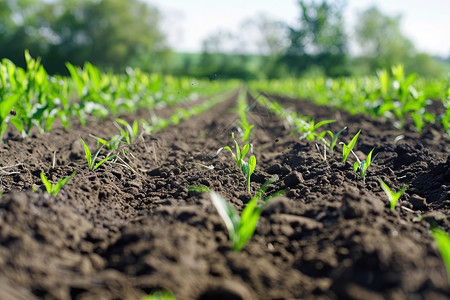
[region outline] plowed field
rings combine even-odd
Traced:
[[[87,168],[81,136],[93,149],[97,143],[88,134],[108,138],[118,133],[112,119],[88,121],[87,126],[74,125],[69,131],[58,126],[49,133],[22,138],[11,129],[0,147],[0,185],[4,192],[0,200],[0,299],[138,299],[154,290],[165,289],[172,291],[177,299],[446,299],[450,292],[445,266],[430,232],[430,224],[436,224],[448,232],[450,228],[450,140],[445,137],[443,128],[427,125],[419,134],[407,128],[399,131],[389,121],[373,120],[361,115],[351,115],[302,100],[273,97],[278,102],[316,120],[337,119],[328,128],[335,132],[347,126],[340,139],[348,143],[358,129],[362,130],[355,151],[363,159],[373,147],[379,155],[369,168],[364,182],[353,169],[353,157],[343,164],[340,145],[324,159],[313,141],[300,140],[298,134],[291,135],[288,123],[267,111],[249,95],[249,123],[255,125],[251,137],[257,165],[251,181],[252,194],[275,173],[279,178],[267,191],[268,195],[282,189],[287,194],[272,199],[260,218],[255,234],[241,252],[233,251],[223,222],[212,203],[209,194],[189,191],[189,185],[204,185],[224,196],[240,213],[252,195],[247,192],[243,174],[236,166],[229,152],[213,157],[221,146],[234,145],[231,135],[238,123],[235,95],[202,114],[136,140],[119,154],[120,160],[108,161],[93,172]],[[42,188],[41,170],[54,182],[76,170],[76,174],[56,196],[51,196]],[[409,185],[392,212],[377,178],[382,178],[393,190]],[[139,111],[137,115],[122,116],[129,121],[139,118],[149,118],[148,112]],[[156,113],[167,117],[174,108],[165,108]]]

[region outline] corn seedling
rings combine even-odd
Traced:
[[[20,97],[20,94],[18,94],[4,95],[0,94],[0,125],[0,142],[2,139],[3,135],[6,131],[8,122],[12,108]]]
[[[253,235],[262,211],[265,207],[270,199],[283,193],[282,191],[278,192],[271,196],[264,199],[262,203],[259,203],[269,184],[279,179],[275,176],[265,183],[251,199],[247,204],[240,217],[238,214],[229,202],[215,192],[210,192],[211,199],[220,216],[224,222],[229,234],[232,245],[234,251],[238,251],[242,249],[248,241]]]
[[[352,139],[348,145],[342,142],[340,144],[344,145],[343,146],[343,158],[342,162],[344,162],[347,160],[348,156],[351,152],[355,145],[359,135],[361,131],[360,129],[355,136]]]
[[[240,117],[240,125],[239,130],[242,137],[242,142],[247,142],[249,138],[254,125],[249,125],[247,118],[248,107],[247,106],[246,96],[245,92],[241,92],[238,99],[237,103],[238,107],[238,113]]]
[[[346,127],[343,128],[335,134],[332,133],[334,132],[329,131],[325,132],[331,137],[331,142],[328,144],[324,139],[325,144],[327,144],[329,148],[330,152],[331,150],[332,152],[337,142],[337,140],[340,134],[348,128]]]
[[[89,136],[97,140],[97,148],[101,147],[102,146],[108,150],[111,151],[117,150],[121,144],[125,144],[124,140],[123,142],[123,137],[118,135],[114,136],[111,140],[106,140],[91,134]]]
[[[62,187],[76,174],[76,171],[74,171],[70,176],[62,178],[55,184],[54,184],[49,181],[43,171],[42,173],[41,171],[40,176],[42,181],[45,187],[47,192],[52,195],[55,196],[57,195]]]
[[[336,120],[323,120],[319,122],[316,124],[314,120],[310,120],[309,122],[304,121],[301,117],[296,123],[295,121],[296,125],[295,125],[297,133],[303,133],[300,139],[313,140],[318,139],[322,139],[326,133],[325,131],[320,133],[316,133],[317,129],[324,125],[336,122]]]
[[[133,124],[131,125],[126,121],[122,119],[118,118],[117,117],[116,122],[120,124],[126,128],[126,130],[120,127],[121,126],[116,126],[119,128],[121,136],[123,136],[123,137],[128,145],[130,145],[133,140],[137,137],[138,131],[138,121],[134,120]]]
[[[431,230],[432,235],[434,239],[437,244],[438,248],[443,260],[447,270],[447,278],[450,285],[450,235],[445,232],[444,231],[437,227],[432,227]]]
[[[238,167],[244,174],[246,178],[247,189],[250,194],[250,180],[251,176],[255,169],[256,165],[256,157],[252,154],[248,160],[249,161],[245,161],[245,157],[248,151],[252,149],[252,144],[246,144],[240,149],[239,145],[234,136],[234,133],[232,133],[232,137],[235,143],[236,151],[236,155],[228,145],[219,149],[214,157],[217,157],[220,152],[224,149],[230,151]]]
[[[89,170],[95,170],[101,165],[107,161],[115,157],[117,156],[115,155],[111,155],[106,157],[97,163],[96,162],[98,156],[102,148],[103,147],[98,148],[94,154],[93,156],[92,153],[82,138],[80,138],[83,144],[85,152],[85,157],[87,161]]]
[[[405,191],[407,188],[407,186],[406,185],[402,187],[399,191],[391,191],[391,190],[384,181],[380,178],[379,177],[379,181],[381,186],[383,190],[386,194],[388,198],[390,205],[390,210],[393,211],[394,211],[396,203],[400,197]]]
[[[355,172],[359,171],[357,170],[359,169],[361,177],[364,181],[367,170],[370,164],[375,160],[378,155],[378,153],[375,155],[373,159],[372,158],[372,154],[375,148],[373,148],[367,156],[366,160],[362,161],[358,158],[356,154],[351,150],[357,161],[354,163],[353,167]]]
[[[150,294],[141,298],[140,300],[176,300],[175,296],[171,292],[166,290],[161,290],[163,291],[157,291],[153,292]]]
[[[188,191],[190,191],[202,193],[208,192],[210,191],[209,187],[202,185],[191,185],[189,186],[188,187]]]

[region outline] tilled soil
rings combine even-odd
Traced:
[[[326,107],[319,107],[307,101],[275,97],[280,103],[316,120],[337,119],[329,128],[335,133],[346,125],[349,129],[340,136],[347,143],[358,130],[363,129],[355,150],[362,159],[374,147],[378,154],[364,181],[352,169],[353,157],[343,164],[340,145],[324,159],[313,141],[300,140],[297,134],[291,135],[289,125],[260,106],[249,95],[249,123],[256,125],[251,136],[257,163],[251,186],[253,193],[275,173],[280,179],[267,190],[268,195],[283,189],[287,194],[272,199],[260,219],[255,235],[239,253],[232,250],[225,227],[207,193],[190,192],[189,185],[205,185],[228,199],[239,212],[252,196],[247,192],[243,175],[227,151],[213,158],[219,147],[235,144],[230,137],[238,124],[234,97],[217,105],[205,113],[136,141],[120,151],[121,160],[106,163],[94,172],[87,168],[80,136],[94,149],[96,143],[88,134],[109,138],[118,133],[111,120],[90,121],[86,127],[75,125],[69,130],[56,128],[50,132],[22,139],[11,130],[0,148],[0,185],[4,192],[0,202],[0,299],[138,299],[154,290],[167,289],[180,299],[448,299],[450,290],[445,267],[429,229],[431,222],[450,232],[450,143],[439,126],[428,126],[419,134],[408,123],[405,130],[398,130],[388,121],[375,121],[361,115],[352,116]],[[48,195],[41,186],[40,171],[45,172],[53,181],[78,171],[56,197]],[[388,200],[377,181],[380,177],[392,188],[399,189],[406,183],[408,187],[393,212],[389,208]],[[150,116],[141,110],[136,116],[123,116],[129,120]],[[158,113],[168,115],[172,109],[168,108]]]

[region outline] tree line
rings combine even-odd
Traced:
[[[56,0],[52,1],[36,0],[8,0],[0,3],[0,58],[7,58],[22,66],[24,62],[23,53],[27,48],[33,56],[40,56],[45,67],[51,73],[66,74],[65,61],[79,66],[88,61],[107,71],[121,72],[126,66],[138,67],[146,71],[214,78],[235,78],[248,79],[296,76],[341,76],[369,74],[380,68],[389,68],[392,64],[402,63],[409,72],[417,72],[426,76],[441,76],[444,70],[431,56],[416,51],[412,42],[401,33],[399,17],[386,16],[375,7],[370,8],[360,14],[353,35],[361,53],[357,57],[350,55],[349,44],[352,37],[346,32],[343,14],[345,3],[341,1],[317,1],[299,0],[299,16],[297,24],[287,24],[264,15],[258,15],[242,23],[238,33],[221,30],[204,39],[201,54],[186,54],[174,53],[169,47],[161,25],[162,17],[157,8],[139,0]]]

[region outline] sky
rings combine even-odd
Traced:
[[[149,3],[159,8],[164,18],[163,30],[168,34],[170,46],[177,51],[196,52],[201,51],[201,43],[205,38],[221,29],[237,32],[243,20],[254,17],[260,13],[264,13],[273,19],[282,21],[288,24],[295,25],[300,14],[300,10],[297,0],[229,0],[225,1],[203,0],[145,0]],[[416,50],[443,57],[450,57],[450,0],[347,0],[344,12],[344,17],[348,34],[356,22],[359,13],[374,5],[385,15],[392,16],[402,15],[401,26],[402,32],[416,45]]]

